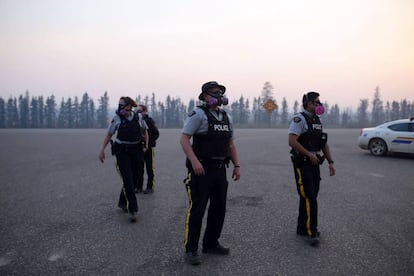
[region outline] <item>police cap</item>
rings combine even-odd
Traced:
[[[207,92],[208,91],[213,88],[217,88],[216,87],[220,88],[223,94],[225,93],[226,89],[226,87],[217,83],[216,81],[210,81],[208,82],[203,84],[201,89],[202,91],[199,96],[199,100],[203,100],[203,93]]]

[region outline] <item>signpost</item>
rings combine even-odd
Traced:
[[[268,99],[263,105],[264,109],[268,112],[269,116],[269,129],[271,126],[271,116],[272,112],[278,108],[278,107],[274,100],[272,99]]]

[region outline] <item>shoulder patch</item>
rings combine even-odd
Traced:
[[[298,117],[294,117],[293,121],[296,123],[299,123],[301,120],[301,118],[297,116]]]
[[[190,117],[196,114],[196,112],[194,110],[188,113],[188,117]]]

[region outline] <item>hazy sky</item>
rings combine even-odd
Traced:
[[[59,104],[62,97],[81,97],[85,91],[95,100],[107,90],[113,106],[121,95],[151,95],[154,91],[158,100],[164,101],[166,96],[180,97],[185,102],[198,96],[202,82],[215,80],[226,85],[230,102],[242,95],[250,99],[259,96],[265,82],[270,82],[274,88],[274,95],[279,104],[284,96],[291,107],[294,100],[300,100],[303,93],[312,90],[321,92],[321,100],[341,107],[358,106],[360,99],[372,99],[375,87],[379,85],[382,100],[414,100],[414,0],[408,0],[242,0],[164,0],[116,0],[61,0],[0,0],[0,96],[5,99],[22,94],[28,89],[31,96],[46,96],[55,95]]]

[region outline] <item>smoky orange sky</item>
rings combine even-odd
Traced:
[[[215,1],[166,0],[140,1],[79,0],[67,1],[41,0],[0,0],[0,96],[6,99],[24,94],[27,89],[31,96],[55,96],[58,102],[63,98],[82,96],[86,91],[95,101],[107,91],[113,107],[121,95],[149,97],[154,92],[158,101],[164,101],[167,96],[179,97],[185,102],[198,96],[202,83],[215,80],[225,85],[230,102],[243,96],[251,100],[260,95],[264,82],[270,82],[273,86],[274,97],[279,104],[284,96],[291,107],[306,91],[320,91],[322,101],[339,105],[342,109],[350,107],[355,110],[362,98],[372,100],[376,86],[380,87],[382,101],[414,100],[414,1],[408,0],[295,0]]]

